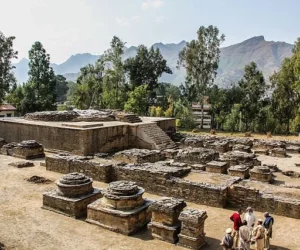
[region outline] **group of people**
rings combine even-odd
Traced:
[[[264,213],[264,220],[260,219],[256,220],[256,217],[252,208],[248,207],[242,221],[241,216],[243,212],[241,208],[230,216],[230,220],[233,221],[233,228],[227,228],[225,232],[226,233],[222,240],[220,244],[224,250],[231,250],[235,249],[244,250],[250,250],[251,244],[255,244],[256,250],[270,249],[270,238],[272,238],[272,227],[274,223],[274,218],[267,212]]]

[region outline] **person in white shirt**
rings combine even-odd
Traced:
[[[249,206],[246,210],[246,212],[244,216],[244,220],[247,221],[247,227],[249,228],[253,228],[253,225],[254,227],[256,221],[256,217],[255,216],[252,208],[250,207]]]

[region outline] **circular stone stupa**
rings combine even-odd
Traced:
[[[100,189],[94,188],[92,187],[93,180],[87,176],[81,173],[74,172],[63,176],[56,182],[57,188],[56,190],[52,190],[43,194],[43,208],[77,218],[86,216],[87,212],[87,205],[102,197],[102,193]]]
[[[119,181],[110,183],[107,189],[103,193],[104,197],[88,205],[87,222],[89,222],[98,225],[110,230],[128,235],[133,234],[146,225],[151,220],[151,215],[148,209],[152,202],[152,201],[143,198],[144,189],[138,186],[135,182],[127,181]]]
[[[57,193],[59,195],[71,198],[74,198],[93,193],[94,189],[92,185],[93,180],[90,178],[81,173],[74,172],[76,173],[72,173],[65,175],[60,179],[56,182],[58,188]]]

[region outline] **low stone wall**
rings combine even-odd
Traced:
[[[249,206],[254,207],[254,209],[261,212],[265,212],[267,211],[275,214],[293,218],[300,219],[300,201],[292,198],[287,198],[281,197],[274,195],[261,192],[258,190],[253,188],[235,184],[228,188],[228,204],[234,207],[245,207]]]
[[[182,198],[188,201],[217,207],[224,207],[227,202],[227,185],[221,186],[210,184],[193,182],[179,178],[191,170],[185,167],[166,167],[168,166],[160,167],[152,167],[155,165],[145,164],[128,164],[124,166],[121,165],[113,166],[114,180],[130,180],[135,182],[140,186],[146,189],[146,191],[152,193],[164,196],[170,196],[178,198]],[[239,178],[232,178],[232,182],[228,183],[229,186]]]
[[[111,182],[112,172],[112,165],[107,165],[101,164],[97,162],[89,161],[89,158],[80,157],[76,156],[60,155],[54,155],[50,156],[47,156],[45,160],[46,164],[46,170],[57,172],[65,174],[76,172],[83,173],[88,176],[97,181],[101,181],[107,183]]]

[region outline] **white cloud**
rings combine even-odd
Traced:
[[[166,19],[166,17],[164,16],[157,16],[154,20],[155,23],[163,23]]]
[[[164,0],[144,0],[142,4],[142,9],[147,9],[154,8],[154,9],[162,7],[164,4]]]
[[[134,16],[130,17],[125,17],[119,18],[121,17],[116,17],[116,23],[121,26],[129,26],[133,23],[138,23],[140,20],[140,16]]]

